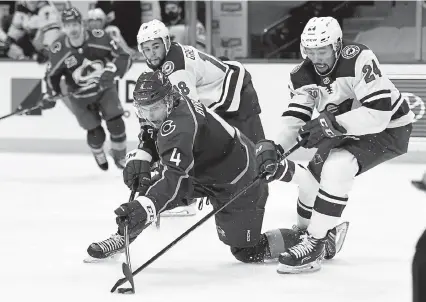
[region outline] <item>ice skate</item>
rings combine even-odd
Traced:
[[[99,242],[93,243],[89,246],[87,250],[89,257],[84,260],[85,263],[91,263],[102,262],[113,259],[117,259],[124,251],[125,247],[125,238],[117,233],[110,236],[112,237],[105,240]]]
[[[91,148],[92,153],[94,157],[99,168],[105,171],[108,170],[109,167],[107,159],[104,151],[103,148],[97,149]]]
[[[182,206],[178,207],[165,211],[161,212],[160,215],[162,217],[179,217],[194,216],[196,213],[196,203],[193,203],[187,206]]]
[[[325,238],[321,239],[316,239],[307,233],[301,236],[301,241],[296,245],[290,248],[279,256],[279,263],[278,267],[277,272],[283,274],[294,274],[308,272],[313,272],[321,269],[321,263],[324,257],[325,253]]]

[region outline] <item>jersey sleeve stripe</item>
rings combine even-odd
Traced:
[[[213,103],[208,107],[214,110],[218,110],[230,112],[234,112],[239,109],[240,103],[241,92],[245,75],[245,70],[242,64],[238,62],[232,61],[227,61],[228,70],[225,78],[222,93],[219,101]]]
[[[369,94],[360,99],[359,101],[362,105],[365,102],[369,101],[369,99],[384,97],[390,97],[391,91],[387,89],[385,90],[379,90]]]
[[[311,120],[311,116],[301,112],[289,110],[287,111],[285,111],[282,115],[282,117],[293,117],[301,120],[305,122],[307,122]]]
[[[113,48],[102,45],[90,43],[86,44],[90,47],[94,48],[101,49],[109,51],[113,50],[111,49]]]
[[[364,102],[363,106],[368,108],[383,111],[392,111],[391,97],[388,98],[382,98],[373,100],[368,102]]]
[[[287,106],[290,108],[293,108],[291,107],[302,109],[310,113],[311,115],[313,112],[313,108],[295,103],[291,103]]]

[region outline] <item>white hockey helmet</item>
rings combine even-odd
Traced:
[[[301,42],[300,46],[301,52],[303,59],[306,59],[307,55],[306,54],[305,48],[318,48],[330,45],[332,45],[334,52],[335,50],[336,59],[339,57],[342,46],[342,36],[343,36],[341,28],[337,20],[332,17],[312,17],[307,23],[301,35]]]
[[[107,17],[106,16],[103,10],[99,8],[95,8],[88,11],[88,20],[103,20],[101,21],[105,22]]]
[[[139,52],[143,53],[142,48],[142,43],[156,39],[161,38],[165,46],[166,52],[167,53],[169,49],[171,44],[169,31],[167,27],[166,27],[164,23],[156,19],[142,24],[138,32],[137,37],[138,48]]]

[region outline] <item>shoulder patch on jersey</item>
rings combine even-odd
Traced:
[[[178,70],[184,70],[185,68],[185,56],[183,52],[183,49],[178,44],[174,43],[172,43],[168,53],[167,54],[165,58],[165,62],[172,62],[174,66],[174,70],[170,73],[177,71]]]
[[[165,137],[166,136],[171,135],[169,134],[173,133],[176,128],[176,126],[173,122],[172,120],[166,120],[162,125],[160,131],[161,136]]]
[[[162,68],[162,72],[167,76],[171,74],[174,70],[175,66],[173,62],[171,61],[167,61],[163,64]]]
[[[361,50],[359,46],[355,45],[347,45],[342,49],[342,53],[341,53],[343,58],[347,59],[351,59],[355,57]]]
[[[101,29],[94,29],[91,31],[93,36],[97,38],[100,38],[104,36],[104,31]]]
[[[291,74],[293,74],[300,70],[301,66],[302,68],[303,62],[302,62],[295,66],[291,72]]]
[[[294,70],[290,73],[290,77],[293,87],[295,90],[307,85],[316,84],[316,73],[314,69],[314,66],[308,60],[304,60],[298,67],[300,67],[296,70]]]
[[[62,47],[62,45],[60,41],[57,41],[55,42],[51,45],[50,50],[53,53],[59,53],[57,52],[61,51]]]

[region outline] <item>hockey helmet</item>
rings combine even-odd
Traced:
[[[171,43],[169,31],[167,27],[166,27],[164,23],[156,19],[152,20],[152,21],[142,24],[138,32],[137,37],[138,48],[139,52],[143,53],[142,47],[142,43],[156,39],[161,38],[165,46],[166,54],[170,48]]]
[[[164,120],[171,112],[176,98],[179,94],[173,87],[173,86],[169,80],[159,69],[155,71],[147,72],[142,73],[137,80],[133,94],[133,105],[136,109],[137,117],[147,120],[150,124],[156,128],[158,128]],[[164,112],[157,112],[160,110],[156,104],[160,102],[166,105]],[[154,119],[153,116],[157,116]]]
[[[82,16],[80,12],[77,8],[73,7],[71,8],[69,8],[62,11],[61,17],[62,23],[73,22],[75,21],[76,22],[82,23]]]
[[[106,16],[104,12],[101,8],[96,8],[88,11],[88,20],[99,20],[105,22],[106,20]]]
[[[343,36],[341,28],[337,20],[332,17],[312,17],[307,23],[301,35],[301,41],[300,48],[303,59],[306,59],[307,55],[306,54],[305,48],[319,48],[331,45],[335,53],[336,59],[340,56],[340,52],[342,47],[342,36]]]

